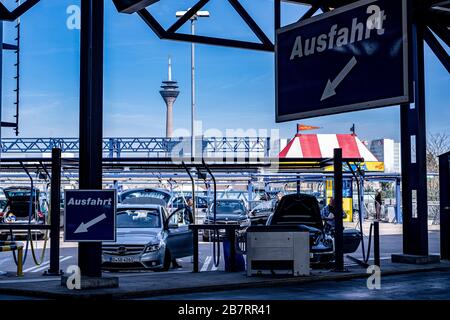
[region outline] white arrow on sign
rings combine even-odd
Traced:
[[[328,80],[326,87],[321,98],[321,101],[325,100],[337,94],[335,90],[339,85],[346,77],[355,66],[357,63],[357,61],[355,57],[353,57],[339,74],[334,81]]]
[[[84,223],[82,222],[79,227],[75,230],[74,234],[80,233],[84,233],[88,232],[88,228],[89,228],[107,218],[105,214],[103,214],[86,223]]]

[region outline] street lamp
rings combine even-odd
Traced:
[[[195,102],[196,104],[195,97],[195,44],[193,41],[191,44],[191,156],[195,158]],[[195,21],[199,18],[205,17],[210,17],[210,13],[207,11],[199,11],[190,18],[191,24],[191,34],[195,36]],[[183,16],[188,12],[186,11],[176,11],[176,17],[179,18]]]

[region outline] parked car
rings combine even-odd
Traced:
[[[31,187],[13,187],[15,186],[3,189],[6,201],[0,213],[0,223],[29,224],[42,224],[46,223],[48,216],[48,203],[42,198],[41,200],[41,192],[36,188],[31,189]],[[14,230],[14,236],[20,237],[24,237],[28,236],[28,231],[24,230]],[[45,235],[45,230],[32,230],[32,235],[41,238]],[[10,230],[0,230],[0,238],[7,239],[10,235]]]
[[[284,225],[282,226],[296,225],[303,225],[310,231],[310,243],[311,265],[320,265],[327,264],[333,261],[335,257],[334,248],[334,230],[325,230],[320,211],[317,199],[313,195],[299,194],[291,194],[283,197],[280,201],[274,213],[267,219],[267,226]],[[359,246],[361,238],[361,233],[354,229],[346,229],[344,232],[344,253],[352,253],[356,251]]]
[[[113,243],[103,243],[102,248],[102,269],[109,270],[142,269],[161,270],[169,270],[172,258],[181,258],[193,255],[193,241],[192,232],[188,227],[188,223],[182,208],[169,214],[164,206],[156,204],[119,204],[117,210],[117,240]]]
[[[268,217],[274,212],[277,200],[270,200],[268,201],[262,201],[258,204],[250,211],[249,216],[251,220],[251,225],[266,225]]]
[[[251,222],[246,208],[242,200],[235,199],[221,199],[216,201],[216,219],[215,223],[219,225],[234,224],[238,224],[242,227],[240,228],[238,236],[245,233],[245,229],[251,225]],[[203,224],[214,224],[214,203],[210,205]],[[209,241],[214,233],[210,230],[203,230],[203,241]],[[224,236],[226,231],[220,229],[219,236],[220,238]]]
[[[127,190],[121,193],[120,193],[118,202],[121,203],[128,199],[133,198],[155,198],[163,200],[166,204],[167,205],[168,205],[172,197],[171,193],[168,191],[163,189],[151,188],[143,188],[141,189],[135,189]]]

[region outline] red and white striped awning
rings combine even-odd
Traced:
[[[378,160],[360,140],[356,135],[350,134],[297,134],[279,154],[279,158],[333,158],[334,148],[341,148],[343,153],[343,158],[363,158],[365,162],[377,162]]]

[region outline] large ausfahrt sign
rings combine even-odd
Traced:
[[[113,189],[109,190],[66,190],[64,202],[65,206],[64,223],[64,240],[68,242],[83,242],[116,241],[116,190]]]
[[[406,0],[362,0],[283,28],[277,32],[276,49],[276,117],[277,122],[386,106],[410,102],[410,88],[408,56],[408,30]]]

